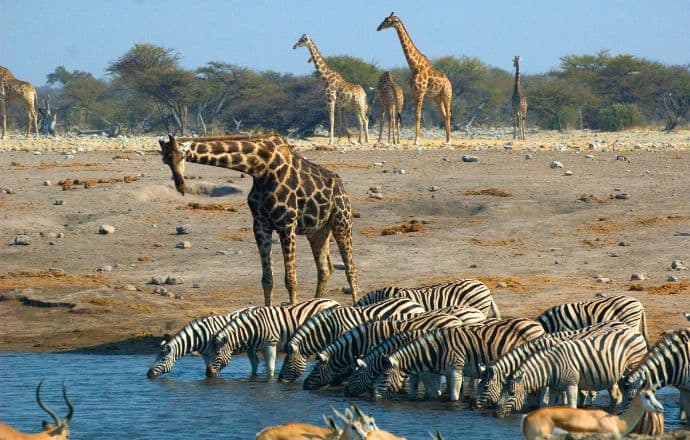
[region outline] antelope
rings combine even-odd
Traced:
[[[540,408],[529,413],[522,421],[522,431],[526,440],[533,440],[547,438],[553,434],[564,431],[581,433],[585,432],[610,433],[621,435],[626,435],[631,432],[643,417],[646,412],[663,413],[663,406],[655,397],[653,391],[646,389],[635,396],[630,405],[620,416],[610,414],[602,410],[596,409],[582,409],[560,406]]]
[[[342,440],[343,430],[338,427],[333,419],[324,415],[324,419],[329,428],[324,428],[304,423],[292,422],[266,428],[256,435],[256,440],[315,440],[319,439],[324,440]]]
[[[65,440],[69,439],[70,433],[69,426],[73,413],[73,407],[67,396],[65,386],[63,382],[63,397],[68,407],[68,414],[62,421],[53,410],[42,402],[40,398],[40,390],[43,380],[41,380],[38,385],[36,391],[36,399],[39,406],[42,409],[52,417],[55,424],[54,425],[44,421],[43,424],[43,431],[39,433],[24,433],[16,430],[10,426],[5,424],[0,424],[0,439],[5,440]]]

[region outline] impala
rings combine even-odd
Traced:
[[[47,422],[43,422],[44,432],[30,434],[18,431],[6,424],[0,424],[0,439],[5,440],[65,440],[69,439],[70,433],[69,426],[73,413],[73,407],[67,396],[64,382],[63,385],[63,397],[68,407],[68,414],[62,421],[53,410],[42,402],[40,398],[40,390],[43,380],[38,385],[36,391],[36,399],[39,406],[42,409],[52,417],[55,424],[54,425]]]

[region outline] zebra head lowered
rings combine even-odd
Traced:
[[[295,382],[306,369],[307,363],[307,356],[301,353],[299,347],[295,344],[291,343],[287,345],[286,354],[278,378],[281,383],[290,383]]]
[[[499,401],[501,395],[503,383],[502,377],[500,373],[496,371],[496,368],[492,366],[481,368],[482,377],[476,392],[476,397],[474,401],[474,407],[478,409],[485,409]]]
[[[494,414],[498,417],[504,417],[510,413],[519,411],[523,408],[527,395],[525,384],[525,376],[524,372],[519,372],[514,375],[510,381],[507,377],[503,380],[508,382],[508,392],[503,396],[503,402],[498,405]]]
[[[212,352],[213,354],[211,360],[207,365],[205,374],[209,378],[215,378],[219,376],[220,371],[226,367],[230,363],[234,349],[230,345],[228,335],[225,334],[221,336],[219,335],[213,338],[212,345]]]
[[[178,351],[173,349],[173,345],[169,344],[170,338],[166,336],[166,337],[160,344],[159,352],[153,364],[147,373],[147,378],[155,378],[170,371],[179,357]]]
[[[385,356],[383,359],[384,368],[385,368],[383,376],[375,383],[373,397],[374,399],[385,398],[390,398],[393,394],[402,390],[405,382],[406,376],[401,369],[397,357],[393,355],[391,356]]]

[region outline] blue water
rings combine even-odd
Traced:
[[[254,439],[255,434],[265,427],[290,421],[300,421],[323,426],[322,414],[331,414],[331,406],[341,411],[354,402],[366,412],[373,415],[379,427],[410,439],[428,439],[430,431],[438,430],[447,438],[497,439],[520,438],[518,416],[498,420],[487,413],[468,410],[447,402],[374,402],[346,398],[335,390],[316,393],[301,390],[301,384],[283,385],[260,376],[254,380],[248,377],[250,367],[246,357],[236,357],[217,379],[209,380],[204,377],[203,360],[187,356],[178,362],[172,372],[154,380],[144,377],[156,356],[150,355],[33,354],[25,353],[0,353],[0,420],[26,432],[39,432],[41,420],[51,420],[35,403],[35,388],[41,378],[46,378],[41,391],[42,399],[62,417],[68,412],[61,397],[61,383],[66,380],[68,395],[76,408],[72,422],[72,439],[188,439],[207,438],[230,439]],[[666,429],[678,429],[678,393],[671,390],[664,390],[657,395],[666,408]]]

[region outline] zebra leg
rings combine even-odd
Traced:
[[[690,390],[686,389],[679,389],[680,393],[679,400],[679,419],[681,423],[688,424],[688,411],[690,411]]]
[[[543,388],[539,391],[539,407],[544,407],[548,406],[554,402],[556,398],[555,396],[552,397],[550,392],[550,388],[548,386]]]
[[[256,377],[257,373],[259,364],[259,359],[257,355],[257,352],[255,347],[249,347],[247,351],[247,355],[251,365],[251,375]]]
[[[408,398],[415,401],[418,397],[419,384],[421,379],[420,374],[414,374],[408,377]]]
[[[622,394],[618,385],[614,383],[609,389],[609,393],[610,399],[609,408],[611,412],[616,413],[619,407],[622,402]],[[594,404],[595,395],[592,395],[592,399],[591,404]]]
[[[277,347],[277,342],[270,341],[265,344],[264,349],[264,361],[266,365],[267,373],[268,377],[273,377],[275,372],[275,367]]]
[[[575,408],[577,407],[578,397],[578,385],[576,384],[571,384],[566,387],[566,393],[567,401],[566,405],[571,406],[569,407]]]
[[[446,374],[449,392],[449,397],[451,401],[458,401],[460,397],[460,392],[462,387],[463,379],[462,373],[462,369],[457,370],[451,367]]]
[[[425,399],[430,400],[437,399],[439,395],[440,385],[440,376],[436,374],[430,373],[421,373],[421,379],[424,385],[424,389]]]

